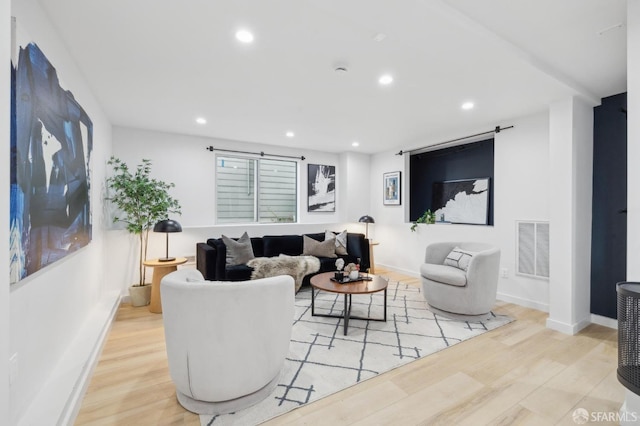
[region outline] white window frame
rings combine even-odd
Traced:
[[[267,158],[257,155],[250,155],[228,154],[219,153],[215,155],[214,172],[214,196],[216,201],[215,206],[215,223],[222,225],[249,224],[299,223],[300,211],[300,160],[290,159]],[[253,161],[255,166],[253,181],[254,194],[253,197],[253,221],[240,221],[236,222],[230,221],[220,221],[218,215],[218,165],[220,158]],[[260,172],[260,164],[261,160],[278,161],[285,163],[295,163],[295,208],[293,221],[283,221],[285,222],[275,221],[261,220],[260,215],[260,184],[259,180]]]

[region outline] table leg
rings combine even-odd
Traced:
[[[311,306],[312,310],[311,315],[314,316],[315,314],[315,290],[312,286],[311,290],[312,292],[312,302]]]
[[[387,319],[387,290],[385,287],[384,292],[384,320],[386,323]]]
[[[348,309],[347,302],[348,294],[345,294],[344,297],[344,335],[347,335],[348,326],[350,310],[350,303]]]
[[[162,313],[161,297],[160,290],[160,284],[163,277],[168,274],[172,272],[177,271],[177,266],[169,266],[163,267],[157,266],[153,268],[151,296],[149,307],[149,311],[153,313]]]

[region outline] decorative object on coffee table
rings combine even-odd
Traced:
[[[166,251],[165,258],[159,258],[158,260],[161,262],[166,262],[173,261],[177,258],[173,257],[169,257],[169,239],[168,235],[171,233],[182,232],[182,227],[177,221],[169,219],[165,219],[155,224],[153,231],[161,233],[166,233]]]
[[[341,270],[343,269],[345,264],[344,259],[340,258],[338,258],[335,263],[337,270],[335,273],[335,280],[338,281],[342,281],[344,278],[344,272]]]

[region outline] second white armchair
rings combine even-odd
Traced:
[[[437,242],[427,246],[425,256],[425,263],[421,265],[420,272],[424,296],[430,306],[443,311],[464,315],[480,315],[488,313],[492,309],[496,299],[500,259],[500,249],[489,244],[477,242]]]

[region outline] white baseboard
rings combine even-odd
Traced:
[[[103,301],[98,304],[64,354],[52,375],[43,386],[26,411],[24,415],[18,422],[19,426],[48,424],[65,425],[73,424],[82,404],[83,399],[95,367],[100,357],[101,351],[120,303],[120,294],[114,293],[104,297]]]
[[[81,372],[60,418],[58,424],[61,425],[73,424],[80,410],[84,396],[89,385],[94,371],[99,359],[121,302],[121,297],[119,294],[112,303],[107,302],[103,313],[107,315],[103,324],[102,328],[94,344],[88,359]]]
[[[506,294],[498,292],[497,295],[497,299],[507,302],[512,303],[529,308],[535,309],[544,312],[549,312],[549,308],[548,304],[540,302]]]
[[[412,270],[408,270],[389,265],[376,262],[376,264],[380,266],[390,270],[408,275],[417,278],[421,277],[420,276],[419,272]]]
[[[614,329],[618,330],[618,323],[617,319],[615,319],[598,315],[594,314],[591,314],[591,323],[597,324]]]
[[[566,323],[551,319],[552,318],[547,318],[546,323],[547,328],[564,333],[564,334],[573,335],[577,334],[581,330],[588,326],[591,322],[587,319],[581,321],[573,324]]]

